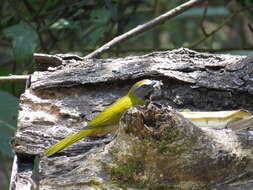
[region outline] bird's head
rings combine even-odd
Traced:
[[[145,79],[135,83],[131,88],[128,93],[128,96],[133,99],[142,102],[140,101],[144,102],[144,101],[149,99],[150,98],[152,94],[157,94],[155,93],[160,92],[161,86],[164,84],[160,81],[156,80]]]

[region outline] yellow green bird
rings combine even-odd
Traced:
[[[113,132],[117,129],[119,121],[123,113],[130,108],[137,105],[143,105],[147,99],[149,99],[152,94],[160,91],[160,86],[161,88],[162,83],[161,81],[145,79],[138,82],[134,84],[126,95],[119,99],[100,113],[93,119],[88,123],[87,127],[74,134],[67,137],[53,145],[44,151],[44,156],[50,156],[62,150],[80,140],[88,136],[101,136],[111,132]]]

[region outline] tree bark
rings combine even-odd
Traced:
[[[122,118],[119,132],[116,137],[109,135],[103,138],[91,137],[81,141],[51,158],[41,158],[40,164],[39,180],[35,181],[39,189],[131,189],[221,189],[250,189],[253,185],[253,176],[252,153],[253,137],[249,131],[241,131],[236,133],[228,129],[219,129],[199,128],[184,119],[176,110],[186,108],[193,110],[221,110],[244,109],[252,111],[253,99],[253,76],[252,57],[200,53],[185,49],[152,53],[147,55],[113,59],[85,59],[69,55],[49,55],[37,54],[35,58],[41,69],[30,76],[29,87],[21,97],[17,132],[12,144],[18,158],[17,163],[22,163],[22,160],[36,157],[47,147],[61,139],[81,129],[98,113],[118,98],[126,94],[129,88],[134,82],[146,78],[150,78],[162,80],[164,84],[162,97],[154,103],[141,107],[131,109]],[[31,183],[28,179],[25,183]]]

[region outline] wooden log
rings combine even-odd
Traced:
[[[152,104],[147,106],[132,108],[122,117],[119,130],[116,137],[107,145],[93,150],[92,152],[72,157],[42,158],[41,163],[41,179],[40,184],[42,189],[75,189],[82,188],[87,189],[91,188],[104,189],[123,189],[127,188],[140,189],[216,189],[220,190],[229,189],[251,189],[253,184],[252,177],[252,171],[253,155],[252,148],[253,144],[252,137],[246,132],[238,134],[229,129],[219,130],[221,129],[199,128],[183,118],[180,114],[169,108]]]
[[[21,98],[17,132],[13,142],[14,151],[21,157],[38,156],[47,147],[61,139],[81,129],[98,113],[118,98],[126,94],[129,88],[134,82],[146,78],[150,78],[162,80],[164,84],[163,97],[155,101],[167,109],[170,105],[174,109],[188,108],[192,110],[221,110],[244,109],[252,111],[253,99],[252,91],[253,87],[252,78],[253,72],[252,57],[225,55],[219,55],[195,52],[187,49],[179,49],[174,51],[157,52],[142,56],[100,60],[101,59],[86,59],[57,55],[57,59],[53,56],[45,55],[47,63],[53,65],[31,75],[30,84]],[[246,180],[246,185],[252,185],[252,161],[248,158],[252,153],[252,137],[248,132],[236,134],[228,130],[200,129],[188,123],[179,125],[193,129],[192,137],[201,133],[201,138],[206,140],[194,142],[194,146],[209,146],[209,151],[202,149],[194,155],[200,162],[191,167],[197,172],[193,179],[185,183],[185,189],[190,188],[195,185],[199,187],[221,188],[228,189],[233,182]],[[112,160],[116,158],[107,154],[109,147],[119,141],[120,134],[110,144],[105,145],[112,140],[111,136],[104,138],[88,138],[76,144],[52,158],[42,158],[40,162],[40,171],[39,176],[40,180],[35,182],[40,189],[91,189],[97,187],[107,189],[123,189],[112,183],[112,174],[105,169],[103,162],[115,164]],[[237,158],[245,158],[240,154],[235,154],[235,158],[221,161],[221,165],[215,164],[223,157],[212,157],[214,152],[219,153],[218,149],[224,157],[234,154],[235,148],[237,152],[248,150],[247,163]],[[174,187],[182,185],[186,178],[174,177],[170,180],[166,178],[169,182],[162,185],[170,185]],[[218,176],[214,177],[214,168],[209,176],[206,172],[202,179],[199,175],[208,171],[202,168],[210,161],[210,166],[217,166]],[[137,174],[136,181],[141,184],[157,187],[149,181],[139,180]],[[238,166],[248,167],[244,174]],[[187,175],[181,167],[180,171],[182,176]],[[181,122],[187,122],[176,114],[175,118],[179,117]],[[228,173],[223,165],[229,164]],[[197,155],[205,155],[205,159],[201,159]],[[240,183],[238,187],[248,188]],[[44,60],[42,54],[38,60]],[[188,158],[193,158],[192,152]],[[210,179],[213,183],[206,183]],[[185,140],[189,142],[188,135]],[[220,139],[225,141],[222,145]],[[170,163],[169,167],[174,167]],[[221,186],[211,186],[215,184]],[[175,156],[180,159],[179,155]]]

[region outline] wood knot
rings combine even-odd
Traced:
[[[136,136],[144,138],[147,137],[152,137],[156,139],[160,139],[160,136],[166,131],[168,132],[173,128],[174,124],[171,113],[170,109],[159,104],[152,102],[151,101],[148,105],[135,107],[127,111],[123,116],[121,120],[121,125],[127,134],[128,133],[133,134]]]

